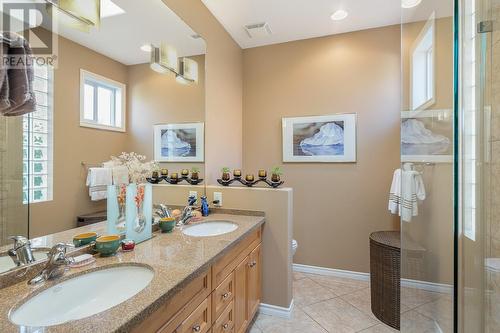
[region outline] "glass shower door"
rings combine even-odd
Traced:
[[[455,165],[454,152],[455,147],[454,134],[455,115],[454,110],[454,53],[455,45],[454,0],[424,0],[420,1],[403,1],[401,30],[402,58],[401,158],[401,293],[401,332],[454,332],[454,195],[455,191],[454,176]]]

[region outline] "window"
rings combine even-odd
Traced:
[[[126,85],[101,76],[81,69],[80,82],[80,126],[88,127],[106,130],[118,131],[125,132],[125,99]]]
[[[52,170],[53,150],[53,141],[52,137],[53,131],[53,69],[47,66],[40,66],[35,64],[34,69],[35,76],[34,83],[34,87],[37,103],[36,111],[23,116],[23,203],[36,203],[52,200],[53,178]]]
[[[476,68],[478,64],[476,60],[476,53],[479,49],[475,46],[478,42],[476,35],[476,6],[474,0],[464,1],[463,29],[461,41],[462,43],[462,85],[463,133],[462,145],[463,157],[462,165],[463,179],[463,209],[462,213],[464,233],[466,237],[474,241],[476,240],[476,222],[479,212],[477,205],[480,199],[479,188],[476,184],[478,180],[480,171],[477,167],[477,163],[480,158],[480,149],[477,149],[480,142],[480,132],[478,129],[481,123],[480,119],[481,115],[477,112],[480,101],[476,99],[478,87],[476,77]],[[488,108],[485,108],[485,112],[488,113]]]
[[[411,67],[411,106],[413,110],[425,109],[434,103],[434,92],[435,90],[434,85],[435,61],[434,46],[435,42],[434,19],[434,13],[428,20],[415,42],[412,48]]]

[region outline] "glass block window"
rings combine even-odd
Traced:
[[[35,65],[35,75],[34,88],[37,101],[37,108],[35,112],[23,116],[23,203],[34,203],[48,201],[52,200],[53,183],[52,179],[53,143],[52,137],[53,131],[53,70],[47,66],[43,66]]]

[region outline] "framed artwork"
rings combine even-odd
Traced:
[[[204,123],[179,123],[177,124],[162,124],[154,126],[154,159],[158,162],[204,162]]]
[[[283,162],[338,162],[342,163],[349,162],[356,162],[356,114],[340,114],[336,115],[284,118],[282,120],[283,150]]]

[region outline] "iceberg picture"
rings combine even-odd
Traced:
[[[298,124],[294,124],[294,156],[319,156],[344,155],[344,122],[329,122],[327,123],[320,123]]]
[[[189,142],[193,142],[195,148],[196,142],[194,135],[195,135],[195,130],[180,130],[168,129],[166,130],[162,130],[161,139],[161,152],[162,156],[194,156],[195,152],[195,149],[193,150],[193,145]]]
[[[349,163],[356,162],[356,123],[357,117],[355,113],[349,114],[341,114],[321,116],[314,116],[287,118],[282,118],[283,151],[283,162],[296,162]]]
[[[431,130],[427,129],[422,121],[415,119],[407,119],[402,123],[401,130],[401,145],[402,155],[437,155],[450,154],[450,147],[451,149],[450,139],[445,136],[433,133]]]
[[[204,162],[204,123],[180,123],[178,124],[163,124],[154,126],[154,151],[155,161],[160,162]]]

